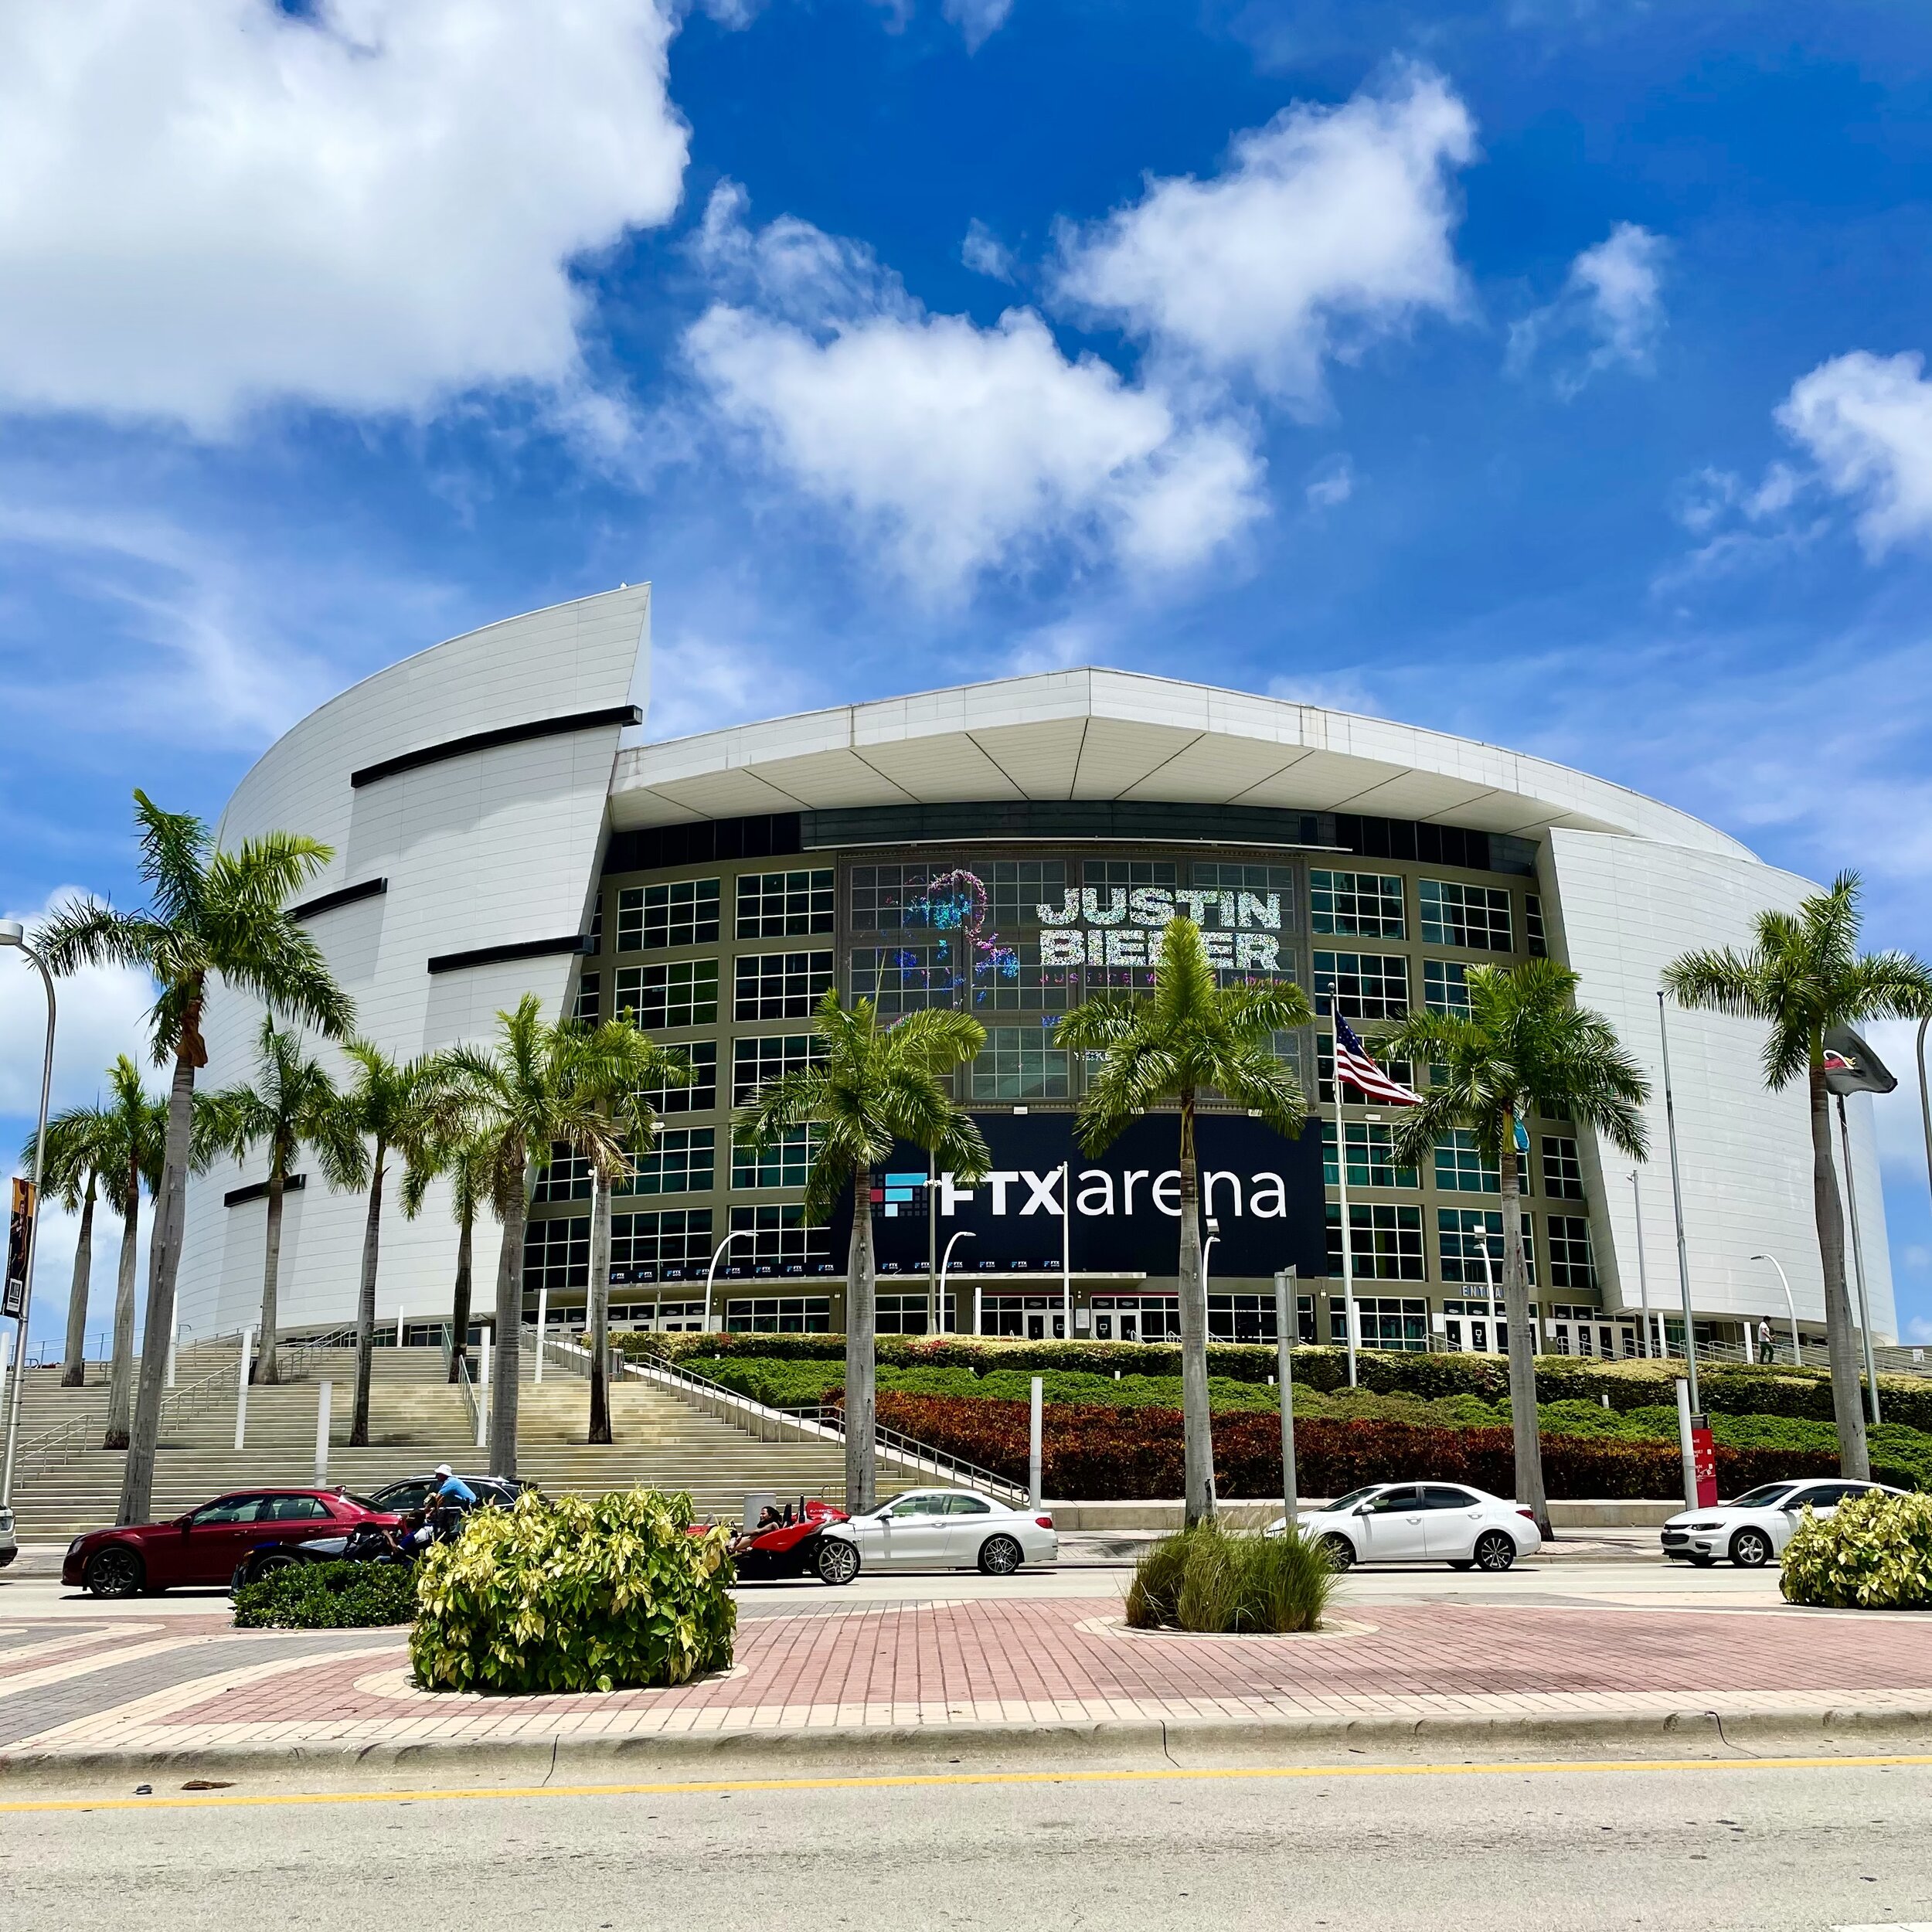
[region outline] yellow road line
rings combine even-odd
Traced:
[[[1385,1764],[908,1774],[588,1784],[250,1794],[201,1794],[0,1802],[0,1814],[351,1804],[509,1798],[659,1796],[975,1786],[1117,1784],[1183,1781],[1535,1775],[1724,1770],[1777,1770],[1932,1767],[1932,1753],[1718,1759],[1633,1760],[1430,1764]]]

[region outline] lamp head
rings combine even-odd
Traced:
[[[26,942],[25,928],[22,922],[16,920],[0,918],[0,946],[24,947]]]
[[[1767,1254],[1763,1253],[1756,1253],[1749,1257],[1754,1261],[1768,1261],[1772,1258]]]
[[[1218,1237],[1220,1232],[1219,1223],[1217,1218],[1210,1216],[1206,1219],[1206,1226],[1209,1236]]]

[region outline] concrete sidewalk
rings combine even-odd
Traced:
[[[962,1753],[1398,1747],[1403,1741],[1534,1750],[1662,1744],[1732,1750],[1744,1736],[1834,1749],[1932,1749],[1932,1621],[1920,1617],[1758,1608],[1351,1602],[1345,1586],[1328,1630],[1301,1638],[1202,1638],[1127,1631],[1116,1596],[929,1600],[842,1608],[824,1593],[742,1624],[731,1670],[677,1689],[516,1699],[427,1693],[413,1685],[401,1631],[234,1632],[224,1614],[84,1616],[0,1624],[0,1783],[128,1779],[131,1774],[257,1775],[274,1770],[526,1777],[627,1767],[633,1774],[722,1761],[761,1762],[775,1775],[808,1762],[957,1764]]]

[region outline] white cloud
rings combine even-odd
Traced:
[[[942,0],[942,12],[947,19],[959,27],[968,52],[975,52],[1003,25],[1011,12],[1013,0]]]
[[[414,410],[470,385],[573,383],[579,369],[572,259],[672,216],[680,196],[688,132],[665,91],[672,13],[653,0],[560,0],[536,18],[517,0],[323,0],[303,15],[264,0],[69,0],[0,10],[0,398],[14,406],[161,417],[217,434],[255,402],[285,396],[352,410]]]
[[[1876,557],[1903,540],[1932,537],[1932,383],[1923,376],[1923,358],[1916,352],[1882,358],[1860,350],[1828,361],[1800,379],[1775,414],[1781,427],[1808,451],[1833,492],[1862,503],[1857,527],[1868,553]]]
[[[1336,506],[1349,500],[1354,489],[1354,476],[1350,457],[1344,454],[1332,458],[1318,468],[1305,485],[1304,495],[1310,509],[1318,511]]]
[[[141,971],[121,967],[90,967],[55,981],[57,1014],[53,1107],[92,1102],[102,1090],[105,1071],[122,1052],[145,1067],[148,1063],[149,1036],[145,1019],[155,997],[151,984]],[[38,973],[20,953],[0,950],[0,1115],[25,1120],[23,1132],[30,1132],[37,1106],[44,1055],[46,1017],[44,992]],[[80,894],[79,887],[59,888],[41,907],[12,912],[31,929],[57,905]]]
[[[1589,345],[1556,376],[1557,389],[1566,396],[1577,394],[1592,376],[1619,365],[1648,372],[1666,319],[1662,296],[1662,264],[1668,247],[1662,238],[1634,223],[1619,223],[1604,241],[1577,254],[1558,300],[1512,325],[1509,347],[1510,366],[1520,372],[1548,343],[1565,341]]]
[[[1467,108],[1438,76],[1414,70],[1386,95],[1360,94],[1335,109],[1298,104],[1234,141],[1228,168],[1214,178],[1150,179],[1141,199],[1094,226],[1063,232],[1056,293],[1074,308],[1117,320],[1160,352],[1219,376],[1247,376],[1269,393],[1306,408],[1321,396],[1324,362],[1356,355],[1369,340],[1400,328],[1420,311],[1457,312],[1464,298],[1451,239],[1458,218],[1451,175],[1475,154],[1475,126]]]
[[[982,221],[975,217],[971,219],[961,250],[961,262],[971,271],[1001,281],[1011,282],[1015,279],[1013,259],[1009,250]]]
[[[1098,359],[1068,359],[1037,313],[1015,307],[987,328],[963,316],[928,314],[862,249],[789,220],[753,234],[741,226],[742,194],[727,187],[706,224],[699,257],[742,291],[740,301],[716,302],[685,333],[685,353],[719,413],[808,495],[841,512],[913,583],[943,597],[989,567],[1024,567],[1058,546],[1163,570],[1198,563],[1259,514],[1259,465],[1244,433],[1226,421],[1193,417],[1158,389],[1129,384]]]

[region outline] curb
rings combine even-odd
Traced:
[[[1479,1717],[1117,1719],[1063,1725],[969,1724],[921,1727],[858,1727],[519,1742],[455,1740],[361,1744],[267,1744],[179,1751],[0,1752],[0,1801],[56,1789],[124,1797],[131,1780],[215,1776],[287,1789],[326,1782],[375,1789],[509,1787],[884,1775],[938,1776],[1058,1769],[1180,1770],[1307,1759],[1414,1758],[1429,1753],[1475,1751],[1502,1757],[1669,1754],[1736,1761],[1762,1755],[1932,1753],[1932,1706],[1897,1709],[1775,1707],[1726,1714],[1703,1708]]]

